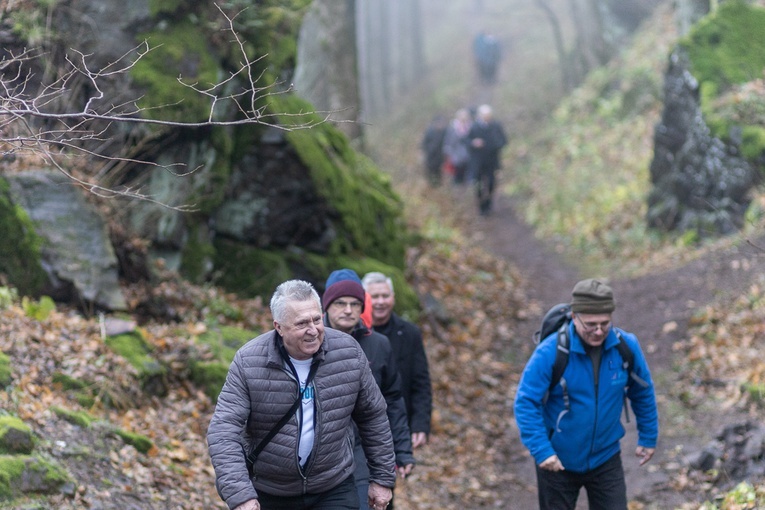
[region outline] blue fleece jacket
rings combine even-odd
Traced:
[[[658,435],[658,415],[653,384],[647,364],[637,339],[633,334],[619,330],[634,354],[634,373],[648,384],[644,386],[630,378],[623,366],[622,359],[617,347],[619,340],[612,327],[603,346],[598,386],[596,388],[592,363],[584,348],[572,322],[569,326],[570,349],[569,360],[562,379],[566,380],[571,409],[566,412],[561,384],[556,385],[545,400],[551,379],[557,346],[557,331],[540,342],[526,365],[515,397],[514,412],[522,441],[538,464],[556,454],[567,471],[587,472],[601,465],[621,450],[619,443],[625,432],[621,419],[625,387],[637,425],[639,446],[655,448]]]

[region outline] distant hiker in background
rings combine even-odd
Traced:
[[[496,75],[501,56],[501,50],[499,42],[495,36],[481,31],[474,40],[473,47],[473,51],[481,83],[488,85],[494,84],[496,80]]]
[[[447,122],[443,115],[436,115],[427,128],[421,143],[421,147],[424,157],[424,162],[426,173],[426,179],[431,186],[440,186],[442,178],[442,167],[444,163],[444,158],[443,149],[447,126]]]
[[[620,441],[626,432],[620,420],[623,408],[628,421],[627,399],[637,421],[638,440],[635,454],[641,466],[647,463],[654,454],[658,436],[658,416],[654,388],[648,366],[636,336],[613,326],[612,319],[615,303],[611,287],[595,278],[577,282],[572,292],[571,313],[559,329],[541,340],[524,369],[515,398],[514,411],[522,442],[529,450],[537,466],[538,497],[540,510],[575,510],[581,487],[586,489],[590,510],[627,510],[626,485],[620,450]]]
[[[470,129],[467,137],[470,145],[470,172],[474,177],[480,215],[488,215],[491,210],[496,179],[496,172],[500,167],[500,152],[507,143],[507,139],[503,127],[494,119],[492,107],[486,105],[482,105],[477,108],[476,119]]]
[[[468,167],[470,158],[469,149],[468,135],[472,122],[472,117],[468,109],[463,108],[458,110],[449,125],[444,139],[443,152],[446,159],[446,163],[452,170],[454,184],[464,184],[467,180]]]

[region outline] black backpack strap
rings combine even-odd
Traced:
[[[548,390],[552,390],[560,381],[567,365],[570,351],[569,349],[568,326],[568,321],[559,328],[557,336],[557,340],[556,357],[553,365],[550,385]]]
[[[630,384],[634,382],[643,387],[649,387],[648,383],[634,372],[634,353],[629,347],[620,330],[615,330],[619,342],[617,348],[623,360],[623,368],[628,374],[628,382],[624,389],[624,411],[626,423],[630,423],[630,419],[627,392]]]
[[[557,335],[556,356],[552,368],[550,384],[544,400],[546,401],[549,394],[557,384],[562,383],[564,403],[567,411],[569,408],[569,401],[565,381],[562,377],[568,362],[569,353],[568,320],[558,330]]]
[[[300,391],[298,397],[287,412],[275,425],[256,447],[249,452],[245,456],[248,472],[252,477],[253,468],[258,456],[265,447],[275,436],[281,429],[292,417],[295,413],[300,405],[305,391],[309,387],[318,368],[319,362],[315,361],[311,366],[303,390]]]

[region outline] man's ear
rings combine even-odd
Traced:
[[[278,322],[274,320],[273,323],[274,328],[280,336],[282,334],[281,331],[281,326]]]

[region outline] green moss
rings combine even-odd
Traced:
[[[4,352],[0,351],[0,388],[5,387],[11,384],[12,380],[12,374],[11,359]]]
[[[92,383],[71,377],[66,374],[55,372],[52,377],[54,385],[60,386],[61,390],[71,394],[76,402],[81,406],[85,408],[91,408],[95,403],[95,398],[97,393]],[[107,391],[103,393],[102,400],[105,404],[109,404],[112,400]]]
[[[83,428],[89,428],[91,424],[95,419],[92,415],[84,411],[76,411],[70,410],[57,406],[53,406],[51,409],[56,415],[68,422]]]
[[[147,110],[142,111],[147,117],[174,121],[195,122],[206,120],[210,114],[211,104],[208,97],[198,93],[178,82],[179,76],[185,84],[193,84],[202,89],[208,88],[220,80],[222,74],[218,66],[217,60],[208,44],[210,37],[198,26],[187,20],[168,25],[165,30],[139,34],[137,38],[141,41],[148,40],[153,50],[149,52],[131,68],[131,74],[137,84],[147,89],[144,99],[138,104]]]
[[[141,334],[137,332],[131,332],[107,337],[105,341],[108,347],[118,354],[123,357],[134,367],[139,370],[143,370],[146,367],[154,365],[156,362],[149,354],[151,351],[150,347]]]
[[[215,266],[220,272],[220,277],[217,283],[229,290],[241,295],[254,296],[269,296],[278,284],[293,277],[293,273],[290,266],[288,253],[254,248],[248,245],[227,240],[215,240]]]
[[[212,243],[206,240],[206,236],[201,233],[198,225],[191,225],[188,232],[188,239],[183,248],[181,255],[181,272],[184,277],[194,283],[203,283],[207,276],[215,258],[215,249]]]
[[[742,129],[742,139],[741,150],[744,157],[750,160],[756,160],[765,154],[765,128],[760,126],[744,126]]]
[[[151,0],[149,4],[150,12],[151,16],[155,17],[161,14],[174,14],[182,9],[187,10],[189,9],[189,4],[188,0]]]
[[[698,23],[681,43],[688,51],[694,76],[701,82],[716,82],[722,90],[732,85],[753,80],[761,77],[765,62],[765,9],[749,5],[741,0],[731,0],[722,4],[715,14],[704,19]]]
[[[166,385],[164,381],[166,370],[151,354],[151,348],[138,331],[124,334],[107,337],[105,341],[109,348],[126,359],[137,371],[143,389],[152,394],[163,395],[166,391]]]
[[[0,501],[12,499],[17,496],[21,496],[20,488],[25,487],[25,493],[50,494],[57,492],[62,485],[70,481],[70,477],[62,467],[57,464],[45,460],[36,456],[18,455],[11,456],[0,456]]]
[[[59,372],[55,372],[52,376],[52,380],[54,384],[59,384],[64,391],[75,390],[80,390],[88,387],[88,383],[82,380],[75,378],[63,373]]]
[[[13,454],[18,453],[27,454],[31,453],[34,447],[33,433],[30,427],[17,417],[5,415],[0,417],[0,454]]]
[[[52,312],[56,310],[55,302],[48,296],[43,296],[38,300],[34,300],[25,295],[22,299],[22,307],[26,316],[40,322],[47,320],[47,319]]]
[[[287,140],[310,171],[311,177],[320,196],[340,213],[342,223],[338,227],[338,237],[333,248],[334,255],[357,254],[372,256],[391,266],[403,268],[406,230],[401,215],[403,204],[392,188],[389,176],[380,171],[370,159],[355,151],[344,134],[327,122],[322,122],[318,116],[313,114],[303,114],[292,117],[280,116],[280,122],[286,127],[308,123],[314,125],[309,129],[294,129],[286,133]],[[287,113],[312,112],[312,106],[295,95],[281,94],[270,96],[270,107],[273,111]]]
[[[144,454],[148,453],[154,446],[153,440],[143,435],[126,431],[121,429],[115,429],[114,433],[122,439],[125,443],[135,447],[137,451]]]
[[[230,0],[226,5],[234,12],[240,12],[235,21],[235,27],[247,42],[248,55],[252,59],[268,54],[267,66],[272,69],[281,70],[294,68],[297,44],[297,37],[306,7],[311,4],[310,0],[262,0],[258,2],[257,8],[253,8],[251,0]]]
[[[32,221],[23,209],[13,204],[10,195],[10,187],[5,179],[0,178],[0,237],[3,241],[0,245],[0,273],[5,274],[9,282],[15,286],[22,295],[36,295],[47,281],[47,276],[40,263],[43,239],[36,234]]]
[[[755,402],[761,404],[765,403],[765,384],[758,384],[747,382],[742,387],[742,391],[749,395],[750,399]]]
[[[192,363],[191,368],[190,378],[192,382],[203,389],[213,402],[216,402],[221,389],[226,379],[230,363],[218,361],[211,361],[209,362],[196,362]]]
[[[727,99],[725,94],[737,85],[761,78],[765,66],[765,9],[750,5],[740,0],[732,0],[722,4],[716,13],[699,22],[680,44],[688,53],[693,74],[699,80],[701,109],[713,135],[725,141],[731,142],[733,132],[740,129],[743,135],[740,149],[743,156],[751,161],[757,161],[765,152],[765,139],[762,132],[763,118],[756,118],[756,112],[762,110],[762,101],[755,95],[748,97],[738,93]]]
[[[216,358],[227,363],[231,362],[237,350],[250,340],[258,336],[257,332],[230,326],[222,326],[209,329],[198,337],[199,342],[209,346]]]

